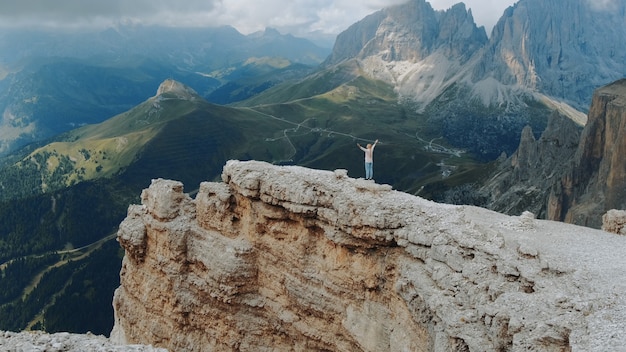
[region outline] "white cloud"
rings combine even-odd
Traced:
[[[618,7],[618,1],[624,1],[622,0],[587,0],[588,5],[590,6],[592,10],[599,11],[613,11],[617,9]]]

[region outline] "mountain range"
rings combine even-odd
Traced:
[[[224,104],[248,97],[285,80],[305,75],[325,58],[329,51],[303,39],[281,34],[271,29],[245,36],[230,27],[192,29],[134,26],[122,26],[101,31],[73,32],[15,31],[0,32],[0,110],[2,114],[0,121],[0,157],[29,143],[41,141],[79,126],[101,122],[142,102],[166,79],[172,78],[185,82],[209,100]]]
[[[128,207],[155,178],[177,179],[187,185],[218,179],[223,165],[228,159],[258,160],[330,170],[346,169],[353,178],[363,173],[362,155],[355,142],[382,141],[376,150],[375,179],[406,192],[441,201],[450,199],[498,208],[497,190],[512,183],[487,184],[506,165],[522,160],[523,146],[557,131],[569,149],[558,159],[567,165],[586,123],[593,91],[621,78],[626,70],[626,4],[616,3],[604,10],[585,0],[522,0],[507,9],[489,37],[461,2],[445,11],[435,11],[425,0],[412,0],[407,3],[377,11],[340,33],[331,51],[271,30],[244,37],[231,28],[185,30],[159,28],[125,27],[84,34],[15,33],[0,35],[0,108],[3,112],[0,127],[0,218],[4,219],[0,234],[1,262],[8,269],[15,259],[86,246],[112,236]],[[96,299],[94,291],[106,297],[118,282],[108,282],[109,289],[96,289],[85,280],[83,289],[60,290],[26,310],[15,294],[0,303],[0,315],[23,310],[59,312],[74,293],[86,311],[101,311],[106,298]],[[114,263],[120,249],[110,245],[90,247],[89,253],[72,261],[75,266],[55,279],[63,287],[73,275],[99,275],[96,267],[87,265],[91,256]],[[76,326],[53,325],[58,319],[25,314],[23,319],[8,319],[46,328],[81,332]],[[526,197],[527,202],[497,209],[512,212],[540,209],[541,197]],[[38,262],[31,265],[36,274],[57,270]],[[104,318],[94,330],[104,334],[111,321]],[[26,283],[20,290],[22,299],[30,292]],[[105,267],[119,274],[119,267],[108,263]],[[517,171],[529,178],[537,177],[531,171]],[[69,259],[48,258],[59,265]],[[19,324],[1,329],[24,329]]]
[[[626,5],[622,3],[603,9],[586,0],[579,0],[567,2],[531,0],[520,1],[506,10],[488,38],[483,28],[476,28],[470,11],[461,3],[444,12],[436,11],[425,1],[416,0],[377,12],[355,24],[338,36],[332,55],[325,61],[325,65],[340,65],[349,60],[356,60],[368,76],[378,78],[394,86],[401,101],[408,101],[429,117],[430,122],[439,124],[444,136],[453,143],[492,161],[503,151],[510,153],[516,148],[521,130],[526,124],[532,126],[534,131],[542,131],[552,110],[557,109],[582,125],[594,90],[623,77],[626,60],[624,14]]]

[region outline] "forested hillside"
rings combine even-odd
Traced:
[[[138,193],[130,191],[123,186],[96,181],[83,183],[49,194],[0,202],[0,305],[0,330],[20,331],[26,329],[43,329],[47,331],[59,331],[90,332],[109,335],[112,324],[111,296],[119,283],[120,258],[119,245],[114,239],[118,223],[124,218],[128,204],[138,201]]]

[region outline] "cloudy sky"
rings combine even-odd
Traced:
[[[0,0],[0,26],[69,26],[78,28],[86,25],[95,26],[109,25],[113,23],[137,23],[152,24],[157,23],[176,26],[185,25],[203,26],[232,25],[245,35],[269,27],[278,29],[283,34],[290,33],[294,35],[304,37],[311,31],[335,36],[365,16],[390,5],[406,2],[406,0],[215,0],[22,0]],[[484,25],[489,35],[493,26],[502,14],[505,8],[513,4],[517,0],[465,0],[466,7],[470,8],[478,25]],[[447,9],[461,0],[430,0],[431,5],[438,10]]]

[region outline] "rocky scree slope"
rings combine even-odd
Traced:
[[[203,350],[458,351],[560,351],[575,350],[596,351],[617,350],[626,344],[626,306],[624,273],[626,241],[624,237],[589,228],[536,219],[528,212],[517,218],[474,207],[437,204],[369,181],[347,177],[345,170],[323,171],[294,166],[274,166],[259,161],[230,161],[223,167],[222,182],[203,182],[194,200],[184,192],[181,182],[157,179],[141,193],[142,205],[131,205],[117,235],[126,252],[121,272],[121,285],[114,294],[115,324],[110,338],[119,343],[143,343],[175,350],[199,351]]]

